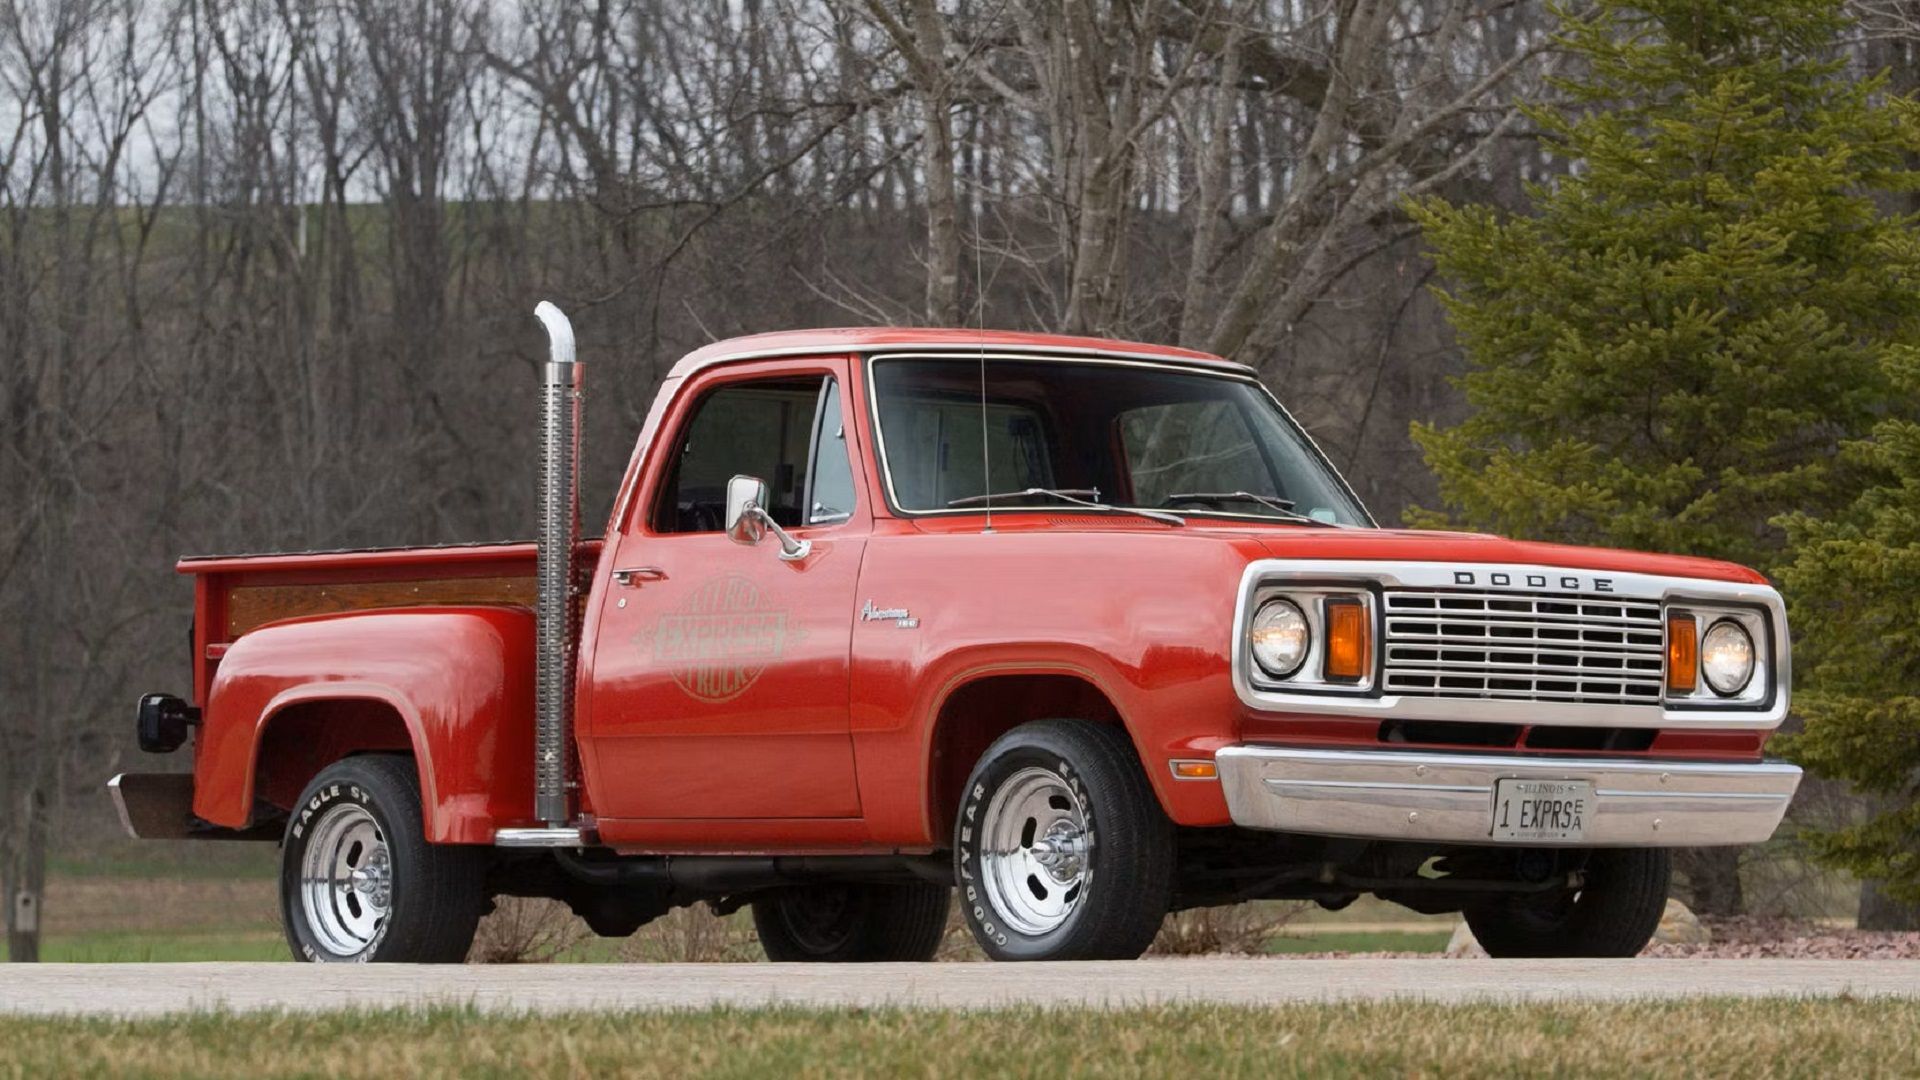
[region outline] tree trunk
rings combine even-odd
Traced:
[[[952,124],[953,93],[947,57],[947,31],[936,0],[914,0],[908,16],[912,28],[898,20],[884,0],[869,0],[868,10],[906,60],[926,112],[922,152],[927,219],[928,259],[924,316],[929,325],[961,326],[959,275],[961,252]]]
[[[45,796],[35,781],[30,781],[24,802],[24,840],[20,861],[12,881],[13,891],[7,901],[8,959],[16,963],[38,962],[40,955],[40,916],[44,892],[47,854],[48,822]]]
[[[1212,305],[1218,290],[1216,268],[1221,240],[1231,223],[1232,145],[1233,127],[1240,102],[1240,33],[1237,25],[1229,34],[1220,63],[1219,85],[1204,102],[1200,115],[1205,134],[1192,174],[1197,191],[1192,218],[1192,235],[1178,335],[1181,345],[1197,348],[1204,344],[1206,329],[1211,327]]]
[[[1714,847],[1710,848],[1681,849],[1674,852],[1676,866],[1687,878],[1691,891],[1691,909],[1698,915],[1727,917],[1746,914],[1743,888],[1739,875],[1739,858],[1743,849],[1736,847]]]
[[[961,324],[959,276],[961,255],[951,115],[952,95],[946,64],[946,36],[943,19],[934,0],[922,0],[914,6],[913,30],[921,52],[915,75],[922,83],[927,138],[923,148],[928,216],[928,272],[924,317],[935,326],[957,326]]]
[[[1904,903],[1888,897],[1882,890],[1881,882],[1869,880],[1862,883],[1857,914],[1858,929],[1878,931],[1920,931],[1920,903]]]

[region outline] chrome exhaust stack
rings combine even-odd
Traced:
[[[571,822],[574,787],[572,737],[577,649],[577,552],[580,530],[578,479],[583,372],[576,360],[573,327],[564,313],[551,302],[541,301],[533,312],[548,332],[551,357],[544,367],[539,506],[537,593],[535,816],[553,830],[563,829]]]

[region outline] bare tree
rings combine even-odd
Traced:
[[[1404,435],[1408,419],[1458,407],[1442,378],[1456,361],[1398,207],[1406,196],[1440,188],[1510,199],[1537,162],[1512,102],[1535,92],[1550,60],[1543,10],[1513,0],[858,0],[491,2],[484,0],[0,0],[0,505],[0,741],[0,863],[9,894],[40,882],[39,853],[101,823],[98,785],[128,742],[123,705],[137,693],[181,684],[185,597],[166,569],[180,552],[466,539],[521,534],[530,511],[528,384],[539,350],[524,313],[540,295],[570,303],[596,361],[588,491],[610,492],[657,381],[677,354],[725,334],[853,320],[967,323],[1180,340],[1261,365],[1385,514],[1425,490]]]
[[[143,611],[127,598],[127,574],[77,562],[71,554],[85,542],[96,542],[89,527],[121,493],[117,485],[96,483],[92,467],[108,445],[136,385],[125,362],[133,346],[126,317],[140,314],[138,275],[124,272],[150,233],[150,210],[166,198],[165,161],[145,191],[132,185],[130,156],[149,110],[173,78],[164,43],[172,21],[136,2],[73,2],[0,8],[0,78],[19,104],[0,191],[6,226],[0,265],[0,350],[7,372],[0,407],[7,418],[2,475],[16,478],[5,495],[22,523],[0,572],[0,618],[5,618],[6,698],[14,712],[0,718],[0,741],[7,743],[4,801],[10,827],[3,844],[10,953],[15,960],[38,957],[37,915],[44,886],[53,809],[63,798],[66,772],[86,748],[99,746],[85,717],[119,687],[129,659],[114,652]],[[137,211],[131,239],[123,213],[130,205]],[[97,542],[108,552],[118,545],[110,538]]]
[[[1511,128],[1518,112],[1501,98],[1510,79],[1547,46],[1543,33],[1506,56],[1460,61],[1474,28],[1469,0],[1453,0],[1436,11],[1415,6],[1398,11],[1385,0],[1354,0],[1335,9],[1325,30],[1329,46],[1323,75],[1292,80],[1314,112],[1283,199],[1250,243],[1251,257],[1225,299],[1207,341],[1216,353],[1257,361],[1271,356],[1313,305],[1351,265],[1380,249],[1386,242],[1374,226],[1408,198],[1430,191],[1480,165],[1486,152]],[[1490,108],[1493,122],[1476,125],[1469,121]]]
[[[927,256],[925,318],[934,325],[958,325],[961,321],[960,272],[961,250],[952,120],[954,71],[949,61],[950,46],[943,16],[935,0],[907,0],[905,17],[896,13],[890,0],[868,0],[867,7],[906,62],[924,111],[925,137],[921,140],[927,227]]]

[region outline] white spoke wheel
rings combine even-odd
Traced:
[[[376,942],[385,920],[392,897],[392,858],[380,827],[363,807],[349,802],[330,806],[315,823],[302,860],[300,900],[307,926],[330,952],[343,956],[356,956]]]
[[[1029,936],[1043,935],[1062,926],[1089,885],[1091,851],[1095,840],[1079,795],[1057,773],[1031,766],[1010,777],[989,800],[981,827],[980,861],[985,872],[982,884],[990,905],[1006,924]]]
[[[1005,960],[1131,959],[1146,951],[1171,902],[1174,848],[1173,831],[1122,728],[1078,720],[1045,720],[1019,726],[997,740],[976,763],[957,811],[954,856],[961,903],[970,928],[989,957]]]
[[[332,764],[313,780],[291,811],[282,849],[281,910],[287,938],[296,958],[316,962],[459,962],[466,957],[485,901],[485,851],[477,848],[427,843],[417,771],[412,758],[395,755],[362,755]]]

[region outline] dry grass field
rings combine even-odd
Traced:
[[[472,1077],[543,1075],[660,1077],[697,1076],[1170,1076],[1568,1076],[1887,1077],[1920,1075],[1920,1001],[1772,1000],[1652,1004],[1444,1005],[1361,1003],[1263,1009],[1192,1006],[1115,1011],[739,1010],[500,1017],[462,1010],[242,1015],[210,1013],[147,1021],[0,1019],[0,1075],[54,1077],[104,1075],[221,1077],[458,1075]]]

